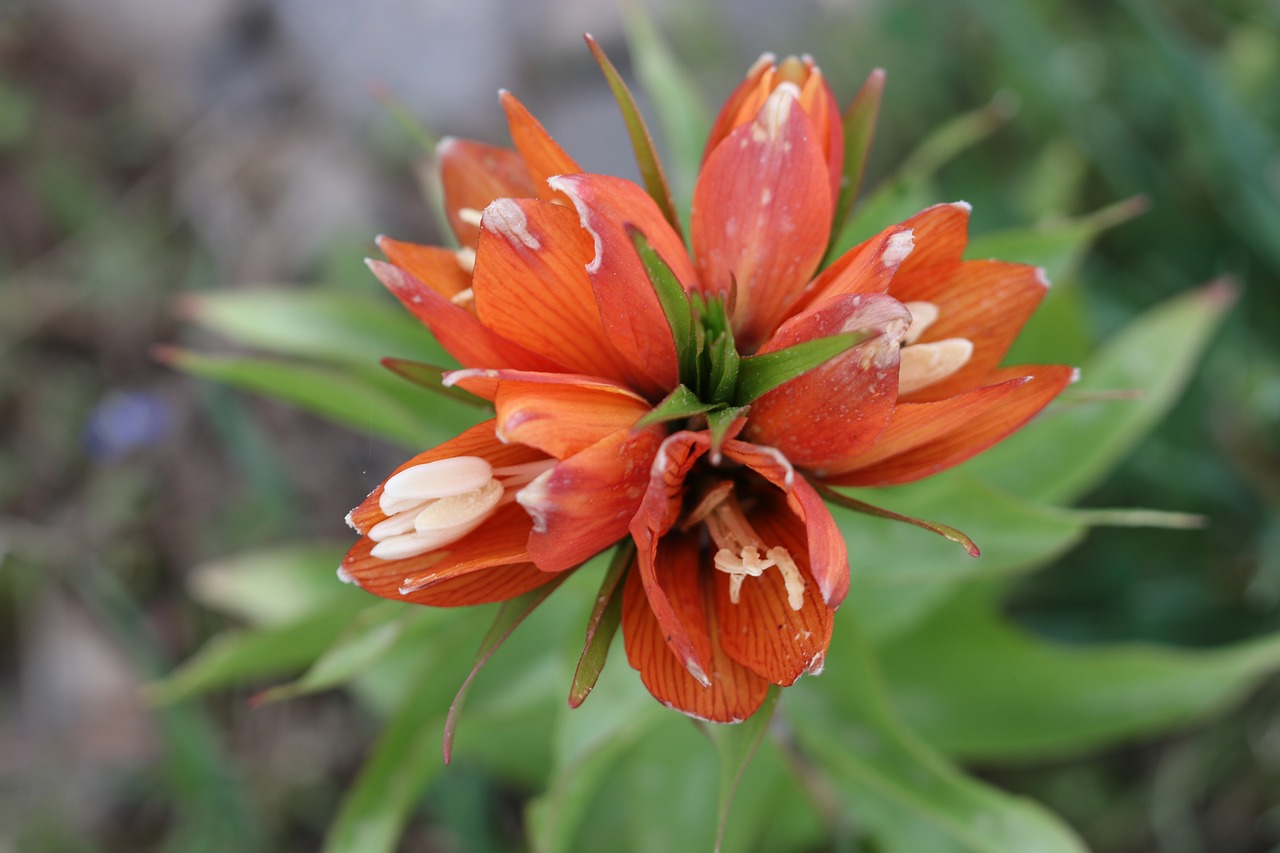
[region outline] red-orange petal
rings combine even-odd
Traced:
[[[999,370],[990,377],[995,383],[1028,376],[1028,381],[998,400],[978,416],[972,418],[940,438],[861,469],[823,478],[828,484],[842,486],[877,486],[911,482],[957,465],[991,446],[1018,429],[1046,405],[1073,380],[1074,368],[1059,365],[1010,367]]]
[[[488,328],[472,313],[456,305],[405,270],[385,262],[370,260],[366,264],[382,282],[432,333],[440,343],[458,362],[467,367],[508,367],[525,370],[566,372],[566,368],[549,357],[536,353]]]
[[[655,616],[650,604],[649,590],[634,565],[623,593],[622,627],[628,660],[651,693],[667,706],[702,720],[725,723],[743,721],[762,705],[770,683],[731,658],[719,644],[720,627],[711,601],[709,557],[700,549],[696,535],[673,534],[664,539],[655,570],[657,585],[664,589],[664,597],[698,649],[698,656],[707,662],[706,684],[693,677],[669,647],[664,634],[667,629]]]
[[[385,236],[379,236],[376,241],[379,248],[393,265],[408,273],[446,299],[451,299],[460,292],[470,287],[471,274],[459,265],[458,256],[452,251],[438,247],[394,240]]]
[[[786,322],[760,351],[766,353],[820,337],[856,331],[870,331],[876,336],[765,394],[753,402],[745,435],[748,440],[780,449],[794,465],[819,468],[850,456],[873,444],[889,422],[897,396],[899,342],[909,322],[909,311],[889,296],[856,294],[833,298]]]
[[[847,595],[849,587],[849,568],[846,542],[820,495],[804,477],[796,473],[789,462],[773,448],[762,447],[744,441],[732,440],[725,443],[723,450],[725,456],[754,470],[784,493],[789,508],[801,522],[805,531],[809,571],[818,586],[824,602],[832,608],[838,607]]]
[[[899,277],[913,276],[925,280],[931,275],[929,271],[952,266],[960,262],[967,245],[967,231],[971,207],[966,201],[934,205],[919,212],[897,226],[912,229],[915,247],[911,255],[900,267]],[[903,302],[925,297],[899,296]]]
[[[669,390],[678,382],[676,352],[671,330],[652,284],[625,228],[629,224],[641,232],[687,290],[696,283],[696,272],[679,235],[672,229],[648,193],[630,181],[604,175],[578,174],[551,178],[550,185],[565,194],[576,207],[582,226],[594,240],[595,254],[586,267],[596,294],[605,328],[613,344],[636,367],[636,371],[648,377],[654,389]]]
[[[740,589],[738,602],[734,604],[729,595],[729,574],[715,571],[715,601],[721,633],[720,640],[727,654],[762,677],[780,686],[791,686],[803,673],[821,670],[831,634],[834,610],[826,605],[809,569],[808,545],[804,523],[787,508],[780,494],[777,501],[765,501],[761,507],[749,514],[749,520],[766,547],[782,546],[787,549],[806,582],[802,607],[798,610],[791,609],[782,573],[775,568],[768,569],[759,577],[745,579]]]
[[[551,582],[555,577],[538,570],[531,562],[496,566],[449,578],[403,596],[403,600],[418,604],[441,607],[473,606],[511,599]]]
[[[500,93],[500,100],[507,117],[511,138],[525,165],[539,196],[548,201],[554,201],[557,195],[546,183],[548,178],[557,175],[581,172],[580,167],[554,140],[539,121],[535,118],[514,95],[505,90]]]
[[[490,419],[466,430],[454,438],[426,451],[416,455],[396,468],[386,479],[411,467],[458,456],[476,456],[484,458],[494,467],[520,465],[546,459],[546,454],[526,447],[504,444],[495,436],[496,420]],[[378,508],[383,488],[381,483],[348,515],[347,522],[358,532],[362,534],[388,517]]]
[[[439,161],[446,214],[460,244],[475,248],[480,228],[475,222],[464,219],[458,214],[461,209],[469,209],[478,213],[494,200],[503,197],[532,197],[539,194],[520,154],[516,150],[448,136],[439,143],[435,152]]]
[[[737,127],[755,116],[773,89],[776,72],[776,57],[772,54],[765,53],[749,69],[743,80],[727,98],[709,133],[702,161],[704,166],[716,147]]]
[[[484,213],[472,286],[478,318],[495,333],[568,368],[567,372],[599,376],[632,384],[633,372],[630,365],[609,342],[585,267],[594,255],[593,243],[572,209],[534,199],[501,199],[490,205]]]
[[[628,390],[605,384],[567,383],[551,385],[537,382],[501,381],[495,399],[499,437],[505,441],[537,448],[558,459],[565,459],[585,450],[611,434],[630,429],[650,408],[644,400]]]
[[[714,150],[698,177],[692,204],[691,236],[703,291],[714,294],[736,289],[734,332],[740,349],[751,351],[775,329],[811,277],[826,249],[834,209],[827,164],[810,118],[787,89],[774,92],[753,121],[737,128]]]
[[[888,291],[891,281],[899,268],[913,250],[914,240],[910,229],[902,225],[894,225],[846,252],[825,268],[807,288],[793,308],[794,316],[828,299],[851,294],[882,294]]]
[[[651,463],[662,439],[660,427],[651,427],[640,431],[620,430],[551,468],[519,492],[517,498],[533,519],[534,526],[528,541],[529,557],[544,571],[557,572],[579,564],[625,536],[645,493]]]
[[[960,370],[945,379],[901,398],[913,402],[943,399],[988,381],[988,374],[997,367],[1025,323],[1047,293],[1047,283],[1042,270],[1028,265],[992,260],[977,260],[962,262],[945,275],[909,274],[902,269],[891,284],[890,293],[903,301],[923,300],[934,303],[939,309],[938,319],[926,329],[920,343],[958,337],[970,339],[974,346],[972,357]]]

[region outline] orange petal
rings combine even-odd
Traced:
[[[517,499],[533,519],[533,530],[528,539],[529,557],[544,571],[557,572],[577,565],[625,536],[644,495],[650,467],[662,438],[661,427],[652,427],[641,431],[619,430],[545,472],[518,493]]]
[[[881,294],[887,291],[896,272],[913,250],[914,240],[911,230],[901,225],[894,225],[844,253],[821,272],[793,307],[793,317],[810,306],[817,305],[828,299],[847,294]]]
[[[630,531],[637,547],[637,572],[641,578],[653,613],[671,650],[688,670],[705,684],[707,660],[700,654],[678,618],[662,587],[657,583],[656,566],[659,541],[670,531],[680,514],[685,488],[685,479],[695,463],[710,449],[710,438],[707,432],[681,431],[668,436],[661,444],[649,474],[649,481],[643,499],[630,524]]]
[[[772,94],[753,122],[739,127],[712,153],[697,179],[692,206],[692,241],[699,268],[701,289],[714,295],[736,286],[734,329],[739,348],[750,352],[774,330],[810,278],[825,252],[834,209],[826,160],[812,122],[786,88]]]
[[[715,603],[721,631],[720,640],[727,654],[762,677],[780,686],[790,686],[803,674],[810,671],[820,672],[831,635],[833,610],[825,604],[809,569],[805,525],[778,500],[751,513],[749,520],[766,545],[786,547],[806,582],[803,604],[799,611],[791,608],[782,574],[775,568],[768,569],[760,576],[743,580],[737,604],[731,600],[729,592],[730,575],[715,571]]]
[[[1028,380],[1012,392],[998,399],[980,415],[972,418],[938,439],[867,467],[823,479],[829,484],[843,486],[877,486],[909,482],[952,467],[986,449],[1018,429],[1045,406],[1073,380],[1074,368],[1058,365],[1002,368],[990,377],[998,382],[1025,376]]]
[[[709,134],[702,161],[704,166],[716,147],[737,127],[751,120],[764,104],[773,89],[776,75],[776,58],[773,54],[765,53],[751,66],[744,79],[727,98]]]
[[[844,600],[849,588],[849,568],[846,542],[821,497],[803,476],[796,474],[787,460],[773,448],[757,446],[748,442],[733,440],[725,443],[723,450],[725,456],[754,470],[786,495],[787,504],[805,529],[809,571],[816,583],[825,603],[834,609]]]
[[[523,161],[539,196],[548,201],[555,200],[555,191],[548,187],[546,182],[551,176],[581,172],[580,168],[573,160],[553,139],[538,120],[510,92],[503,90],[500,94],[500,100],[507,117],[511,138]]]
[[[958,264],[961,260],[967,244],[967,232],[971,206],[964,201],[931,206],[900,223],[900,227],[911,229],[914,237],[915,247],[911,255],[902,265],[899,272],[899,277],[918,277],[922,281],[927,280],[933,270]],[[899,296],[895,289],[892,293],[904,302],[925,297]]]
[[[648,597],[648,588],[634,567],[624,588],[622,622],[626,652],[630,665],[639,671],[644,684],[654,696],[668,706],[694,717],[714,722],[738,722],[747,719],[763,702],[770,683],[729,657],[719,643],[720,630],[710,598],[710,558],[699,548],[696,535],[673,534],[664,540],[656,568],[657,584],[665,590],[664,596],[698,649],[700,658],[708,662],[706,685],[694,678],[668,646],[663,634],[667,629],[655,616]]]
[[[988,381],[988,374],[997,367],[1024,324],[1047,292],[1047,283],[1042,270],[1031,266],[992,260],[977,260],[961,263],[948,274],[935,277],[907,274],[903,269],[891,284],[890,293],[903,301],[923,300],[934,303],[939,309],[938,319],[925,330],[920,343],[953,338],[967,338],[975,345],[971,358],[960,370],[943,380],[904,397],[908,401],[940,400]]]
[[[533,197],[539,193],[520,154],[514,150],[474,141],[447,137],[438,144],[436,153],[440,166],[446,213],[460,245],[475,248],[479,233],[478,224],[458,212],[465,209],[478,214],[494,200],[501,197]]]
[[[366,264],[382,282],[432,333],[446,350],[463,365],[469,367],[505,367],[542,371],[565,371],[564,367],[548,357],[533,352],[486,327],[475,315],[454,304],[410,273],[389,263],[370,260]]]
[[[341,564],[342,572],[363,589],[381,597],[398,600],[412,600],[410,593],[402,594],[401,589],[422,590],[442,581],[496,566],[527,562],[530,558],[526,546],[532,524],[527,514],[517,505],[509,504],[500,509],[474,532],[438,550],[398,560],[387,560],[369,555],[375,543],[366,536],[350,549]]]
[[[586,268],[591,279],[608,337],[625,357],[659,389],[668,390],[677,384],[677,359],[671,330],[653,287],[625,227],[629,224],[641,232],[687,290],[696,283],[696,272],[681,239],[665,220],[660,210],[645,191],[632,182],[610,176],[579,174],[552,178],[549,185],[565,194],[574,204],[583,227],[594,239],[595,255]]]
[[[496,420],[491,419],[466,430],[454,438],[422,453],[418,454],[396,468],[386,479],[411,467],[458,456],[478,456],[484,458],[494,467],[519,465],[546,459],[546,454],[525,447],[505,445],[495,436]],[[361,504],[349,513],[347,523],[362,535],[375,525],[388,517],[378,507],[384,485],[380,483],[365,499]]]
[[[500,381],[495,401],[499,436],[503,441],[537,448],[558,459],[565,459],[582,451],[613,433],[629,429],[651,408],[644,400],[628,390],[613,385],[578,383],[545,384],[540,382]]]
[[[432,289],[446,299],[451,299],[460,292],[471,286],[471,273],[460,266],[457,255],[452,251],[443,248],[399,241],[380,235],[375,242],[390,262]]]
[[[889,296],[857,294],[829,300],[786,322],[760,351],[770,352],[819,337],[864,330],[879,334],[844,353],[761,396],[752,405],[745,436],[748,440],[780,449],[797,466],[819,468],[835,460],[844,459],[873,444],[889,422],[897,396],[899,343],[909,321],[909,311]]]
[[[496,566],[445,579],[436,584],[410,593],[402,597],[405,601],[419,604],[441,607],[453,607],[470,606],[508,600],[552,581],[554,577],[540,571],[530,562]]]
[[[484,213],[473,281],[477,317],[495,333],[567,368],[567,372],[599,376],[632,384],[633,370],[609,341],[585,266],[594,257],[593,239],[580,226],[577,214],[565,207],[533,199],[501,199],[491,204]]]

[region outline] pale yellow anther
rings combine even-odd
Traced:
[[[376,543],[370,550],[371,557],[392,560],[421,555],[456,541],[474,530],[493,514],[504,495],[504,487],[485,458],[461,456],[413,466],[395,474],[384,484],[378,505],[388,517],[371,528],[366,535]]]
[[[911,323],[902,341],[903,346],[915,344],[926,330],[938,319],[939,311],[937,305],[924,301],[905,302],[905,306],[911,314]]]
[[[899,395],[905,395],[937,383],[957,372],[969,361],[973,353],[973,343],[965,338],[950,338],[945,340],[904,347],[900,352],[899,383]]]
[[[705,522],[712,539],[718,547],[712,562],[716,569],[729,575],[729,596],[732,603],[739,604],[742,585],[747,577],[760,577],[767,569],[776,567],[782,574],[791,609],[800,610],[803,606],[804,581],[799,569],[786,548],[778,546],[769,549],[762,555],[763,545],[758,533],[751,527],[734,498],[726,493],[725,498],[706,515]]]
[[[458,264],[461,270],[466,273],[471,274],[474,270],[476,258],[476,251],[469,247],[464,247],[456,250],[455,255]],[[465,292],[470,293],[469,287]]]
[[[480,227],[482,220],[482,212],[474,208],[466,207],[459,207],[456,213],[459,220],[464,223],[476,227]]]
[[[450,299],[453,304],[462,307],[468,307],[474,303],[474,293],[472,288],[467,288],[454,294]]]

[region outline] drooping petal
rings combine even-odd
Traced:
[[[595,254],[586,267],[596,295],[605,328],[615,346],[641,372],[650,378],[656,388],[671,389],[677,382],[676,352],[670,329],[652,284],[627,232],[627,224],[640,230],[687,290],[696,283],[696,272],[679,235],[671,228],[650,196],[635,183],[610,176],[578,174],[552,177],[549,184],[572,200],[582,225],[594,241]]]
[[[520,154],[515,150],[447,136],[437,146],[436,155],[439,162],[446,214],[460,245],[475,248],[479,233],[478,214],[494,200],[503,197],[532,197],[539,194]]]
[[[833,212],[829,173],[817,135],[807,114],[798,106],[793,85],[785,84],[771,95],[753,122],[736,129],[712,154],[699,175],[693,198],[691,235],[703,292],[717,294],[736,286],[734,332],[740,348],[750,352],[773,331],[811,277],[826,249]]]
[[[500,94],[500,100],[507,117],[511,138],[525,165],[539,196],[548,201],[555,201],[555,191],[546,185],[547,179],[555,175],[576,173],[581,171],[580,167],[554,140],[539,121],[535,118],[514,95],[504,89]]]
[[[525,464],[547,459],[546,454],[519,445],[507,445],[498,440],[495,434],[496,420],[491,419],[466,430],[456,437],[422,453],[416,455],[395,469],[387,479],[407,469],[428,463],[460,456],[477,456],[485,459],[495,468]],[[372,527],[388,517],[379,506],[385,479],[347,517],[348,524],[363,535]]]
[[[415,278],[446,299],[451,300],[459,293],[470,287],[471,273],[460,265],[458,255],[452,251],[438,247],[394,240],[385,236],[379,236],[376,241],[379,248],[391,263]]]
[[[625,536],[645,493],[651,463],[662,439],[661,427],[651,427],[640,431],[618,430],[545,472],[518,493],[517,499],[533,519],[533,530],[528,539],[529,557],[544,571],[557,572],[577,565]]]
[[[867,331],[876,335],[846,352],[761,396],[753,403],[745,435],[748,440],[780,449],[792,463],[804,467],[820,467],[834,460],[844,459],[873,444],[890,420],[897,395],[899,343],[911,316],[900,303],[888,296],[856,294],[833,298],[786,322],[760,351],[770,352],[816,338],[850,332]]]
[[[432,333],[444,348],[464,366],[491,368],[500,366],[526,370],[567,372],[565,367],[547,356],[536,353],[488,328],[472,313],[456,305],[408,272],[392,264],[372,260],[367,262],[370,269],[382,282]]]
[[[838,607],[849,591],[849,566],[846,542],[820,495],[804,477],[796,473],[786,458],[774,448],[734,440],[725,443],[723,451],[725,456],[754,470],[786,495],[787,505],[801,522],[805,532],[809,570],[826,604],[832,608]]]
[[[826,605],[809,569],[808,545],[804,523],[788,509],[780,493],[777,500],[765,501],[749,515],[749,520],[766,545],[786,548],[805,582],[804,598],[800,610],[791,607],[782,573],[776,568],[767,569],[760,577],[748,578],[742,583],[737,603],[731,600],[729,574],[715,572],[715,604],[721,631],[720,639],[727,655],[777,685],[790,686],[805,672],[820,671],[831,636],[833,609]]]
[[[828,484],[843,486],[877,486],[910,482],[952,467],[988,448],[1018,429],[1045,406],[1072,381],[1075,371],[1066,365],[1012,367],[1001,369],[988,378],[997,383],[1020,377],[1029,377],[1013,391],[999,398],[983,412],[937,439],[900,454],[859,469],[823,478]]]
[[[1031,266],[991,260],[974,260],[959,264],[948,275],[909,274],[904,268],[894,279],[890,292],[903,301],[919,300],[933,303],[938,309],[938,319],[926,329],[919,342],[926,343],[952,338],[965,338],[973,343],[973,354],[962,368],[945,379],[901,398],[912,402],[943,399],[986,381],[989,373],[997,367],[1024,324],[1047,292],[1047,283],[1042,270]]]
[[[763,702],[770,683],[731,658],[720,645],[721,629],[711,602],[709,567],[700,550],[695,534],[672,534],[664,539],[655,566],[656,585],[662,588],[676,619],[697,648],[699,658],[707,662],[706,685],[694,677],[669,647],[664,634],[667,629],[656,617],[650,605],[649,589],[634,566],[624,589],[622,623],[628,662],[640,672],[643,683],[655,697],[670,707],[697,718],[714,722],[739,722],[750,716]]]
[[[473,284],[477,317],[495,333],[568,368],[567,372],[599,376],[632,384],[634,377],[631,367],[609,341],[585,267],[595,253],[590,235],[580,227],[577,215],[569,208],[533,199],[499,199],[484,211]]]

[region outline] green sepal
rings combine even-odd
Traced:
[[[721,453],[721,447],[735,421],[744,415],[749,407],[744,406],[740,407],[729,407],[718,409],[707,415],[708,429],[711,440],[710,452],[713,461],[718,461]]]
[[[708,412],[716,408],[718,404],[703,403],[692,390],[683,384],[678,386],[664,399],[634,425],[634,429],[640,429],[654,424],[683,419]]]
[[[696,369],[695,345],[693,325],[693,314],[688,295],[670,267],[652,247],[643,233],[628,222],[626,228],[656,294],[670,328],[676,350],[680,380],[687,384],[693,382]]]
[[[980,549],[971,537],[955,528],[945,524],[929,521],[898,513],[860,501],[826,486],[817,483],[816,489],[825,500],[848,509],[879,518],[907,523],[935,533],[962,546],[972,558],[980,556]]]
[[[596,599],[596,603],[588,622],[584,648],[574,675],[568,700],[569,707],[578,708],[594,687],[605,664],[611,642],[621,622],[622,589],[628,569],[635,554],[635,545],[627,539],[615,552]]]
[[[727,307],[723,299],[713,297],[709,299],[694,293],[692,300],[696,321],[694,326],[697,382],[694,387],[701,399],[717,403],[729,403],[733,401],[738,379],[740,359],[734,340]]]
[[[844,145],[844,157],[842,179],[831,231],[832,236],[839,234],[847,217],[857,198],[876,127],[883,91],[885,76],[883,69],[876,68],[869,75],[845,114],[843,121]]]
[[[584,34],[584,38],[593,56],[599,65],[617,102],[630,138],[641,177],[646,190],[677,234],[681,234],[681,226],[665,175],[650,133],[632,95],[619,74],[600,46],[590,34]]]
[[[446,369],[413,360],[386,357],[381,359],[381,364],[396,375],[422,388],[461,403],[481,409],[487,409],[492,406],[489,402],[460,388],[448,387],[443,384],[443,374]]]
[[[803,342],[777,351],[741,358],[738,370],[737,385],[734,401],[736,405],[746,405],[764,394],[846,352],[850,349],[876,336],[877,332],[865,330],[834,335]]]

